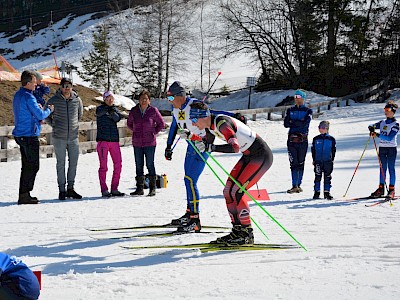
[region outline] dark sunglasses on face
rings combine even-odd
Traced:
[[[326,129],[326,127],[324,126],[319,126],[319,129]]]
[[[168,101],[173,101],[174,100],[174,96],[167,96]]]
[[[190,119],[193,123],[197,123],[198,122],[198,118],[192,118]]]
[[[72,88],[72,84],[64,84],[60,87],[63,88]]]

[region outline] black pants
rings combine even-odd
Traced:
[[[300,186],[302,182],[305,160],[308,148],[308,140],[301,142],[294,142],[288,141],[287,144],[289,159],[292,176],[292,186]]]
[[[20,147],[22,165],[21,170],[20,183],[19,190],[19,194],[27,193],[33,190],[36,175],[39,170],[39,142],[38,137],[15,137],[15,140]]]

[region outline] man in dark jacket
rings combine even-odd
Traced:
[[[72,90],[72,80],[68,78],[62,78],[59,89],[53,97],[49,99],[48,104],[54,105],[54,111],[48,119],[48,123],[52,126],[53,130],[52,138],[57,162],[57,178],[59,190],[59,199],[64,200],[67,198],[79,199],[83,198],[74,189],[77,164],[79,155],[79,142],[78,138],[79,128],[79,122],[83,113],[83,106],[82,101],[79,97],[76,92]],[[68,165],[67,180],[65,173],[66,152],[68,152]],[[67,190],[64,189],[67,182]]]
[[[296,90],[294,97],[295,105],[287,110],[284,122],[284,127],[289,129],[287,144],[292,178],[292,188],[287,191],[289,193],[299,193],[303,191],[300,186],[301,185],[303,176],[305,159],[308,147],[308,135],[309,127],[312,115],[312,110],[303,105],[306,98],[306,93],[301,90]]]
[[[121,171],[122,169],[122,159],[119,141],[119,134],[117,124],[121,119],[121,114],[115,106],[114,103],[114,96],[110,91],[106,91],[103,95],[104,104],[98,106],[96,110],[97,124],[97,135],[96,139],[97,143],[97,151],[100,165],[98,172],[102,197],[121,196],[125,196],[118,189]],[[108,168],[108,153],[110,153],[114,167],[111,185],[111,194],[106,183],[106,176]]]
[[[31,197],[30,193],[33,189],[36,176],[39,169],[39,139],[41,128],[40,121],[49,116],[55,107],[51,105],[44,110],[41,109],[32,93],[36,86],[36,78],[33,72],[29,71],[24,71],[21,76],[21,82],[22,86],[15,95],[13,101],[14,123],[15,127],[13,131],[13,135],[20,148],[22,164],[19,189],[19,197],[18,204],[37,204],[39,200],[35,197]]]

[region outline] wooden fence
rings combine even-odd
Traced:
[[[349,106],[350,100],[359,99],[364,102],[370,102],[375,100],[388,90],[389,78],[383,80],[379,83],[371,87],[354,94],[328,101],[307,105],[311,108],[316,108],[313,113],[320,114],[324,106],[329,111],[333,105],[339,107],[344,105]],[[79,122],[79,129],[84,140],[80,139],[79,145],[81,153],[88,153],[96,150],[96,139],[97,125],[95,121],[90,122]],[[8,142],[12,135],[13,126],[4,126],[0,128],[0,161],[5,163],[8,159],[20,157],[19,148],[14,148],[8,149]],[[240,110],[235,111],[248,116],[252,116],[252,120],[256,120],[258,114],[268,114],[268,119],[272,120],[272,114],[280,114],[283,118],[286,111],[290,106],[278,106],[280,107],[260,108],[256,109]],[[51,140],[51,136],[52,128],[48,125],[43,125],[41,133],[46,136],[46,145],[40,145],[40,151],[41,157],[51,157],[55,154]],[[126,124],[127,120],[123,119],[117,124],[120,137],[120,145],[123,146],[131,145],[131,138]],[[164,117],[166,122],[171,122],[171,117]]]

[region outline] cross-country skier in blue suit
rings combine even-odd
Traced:
[[[287,144],[292,178],[292,188],[287,191],[289,193],[299,193],[303,191],[300,186],[301,185],[303,176],[305,159],[308,147],[308,135],[309,127],[312,116],[312,110],[304,105],[304,102],[306,98],[306,93],[301,90],[296,90],[294,97],[295,105],[287,110],[284,122],[284,127],[289,129]]]
[[[40,288],[38,280],[32,271],[20,260],[13,256],[0,252],[0,299],[12,300],[29,299],[38,299],[40,292]]]

